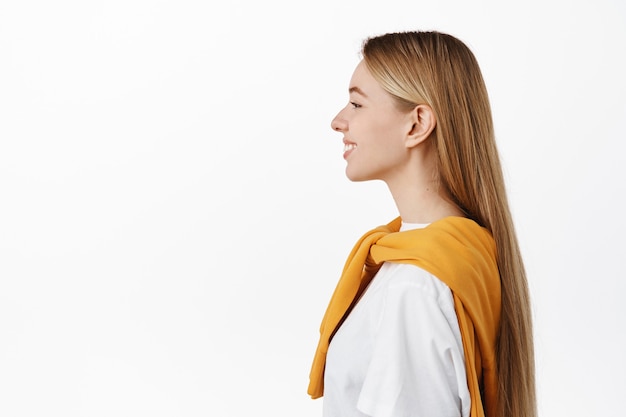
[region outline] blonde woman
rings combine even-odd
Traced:
[[[320,339],[312,366],[308,393],[314,398],[324,397],[324,417],[369,416],[373,417],[410,416],[532,417],[536,416],[532,328],[527,283],[508,203],[496,145],[488,96],[477,61],[471,51],[458,38],[438,32],[407,32],[387,34],[365,40],[360,61],[349,84],[349,102],[332,121],[331,127],[341,134],[345,146],[346,174],[351,181],[381,180],[386,183],[399,211],[399,217],[364,234],[350,254],[322,321]]]

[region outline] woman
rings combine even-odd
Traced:
[[[347,176],[351,181],[382,180],[387,184],[400,214],[398,218],[365,234],[353,248],[322,322],[320,339],[311,371],[308,393],[314,398],[324,396],[324,416],[335,416],[453,416],[524,417],[536,415],[532,331],[527,282],[507,200],[497,149],[487,92],[476,58],[462,42],[447,34],[435,32],[390,33],[364,41],[361,61],[356,68],[349,85],[349,104],[339,112],[330,125],[344,137]]]

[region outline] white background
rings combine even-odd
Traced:
[[[0,416],[321,416],[321,400],[311,401],[305,391],[319,323],[350,247],[362,233],[397,216],[390,195],[381,183],[351,183],[344,177],[341,136],[331,131],[328,123],[347,100],[347,87],[363,38],[393,30],[435,29],[456,35],[469,45],[480,61],[489,91],[513,210],[529,275],[535,315],[539,404],[542,416],[623,416],[623,396],[626,389],[626,308],[619,300],[624,292],[626,141],[626,4],[621,1],[528,1],[516,4],[494,1],[237,1],[216,5],[206,1],[0,1]]]

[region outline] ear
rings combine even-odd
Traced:
[[[406,148],[412,148],[420,144],[430,137],[431,134],[436,126],[436,120],[435,115],[431,107],[426,104],[419,104],[411,111],[410,118],[412,124],[410,130],[407,135],[405,142]]]

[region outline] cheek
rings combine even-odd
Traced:
[[[378,137],[388,132],[392,125],[387,120],[374,117],[367,119],[363,120],[363,122],[359,124],[359,129],[362,134],[365,134],[371,137]]]
[[[392,149],[404,144],[404,136],[402,132],[401,125],[396,119],[386,119],[385,120],[381,120],[371,126],[369,132],[374,140],[384,146],[386,146]]]

